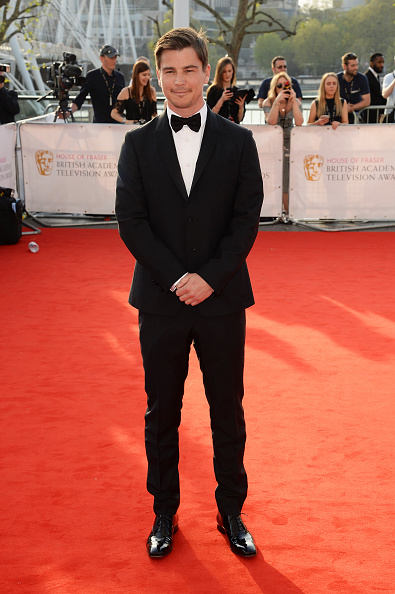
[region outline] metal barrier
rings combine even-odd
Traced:
[[[364,108],[359,111],[358,114],[354,112],[354,117],[355,123],[362,124],[368,123],[371,124],[394,123],[394,113],[395,105],[371,105]],[[376,111],[376,121],[372,121],[369,115],[369,111]],[[366,115],[366,122],[364,115]]]

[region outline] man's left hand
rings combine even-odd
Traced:
[[[207,299],[213,292],[213,290],[204,279],[195,273],[189,273],[181,279],[177,284],[176,293],[179,299],[187,305],[195,306]]]

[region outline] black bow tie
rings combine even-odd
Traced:
[[[185,125],[189,126],[189,128],[195,132],[199,131],[201,124],[201,118],[200,113],[198,113],[188,118],[180,117],[176,115],[171,115],[171,125],[174,131],[177,132]]]

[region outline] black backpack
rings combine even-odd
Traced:
[[[0,245],[11,244],[16,244],[20,239],[22,235],[22,214],[23,210],[21,200],[19,199],[15,199],[13,195],[14,191],[9,188],[4,188],[0,187]]]

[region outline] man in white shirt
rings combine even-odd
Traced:
[[[383,98],[387,100],[387,106],[392,106],[392,108],[386,110],[386,117],[385,122],[394,123],[395,117],[394,119],[395,111],[393,107],[395,104],[395,70],[389,73],[384,77],[382,94]],[[395,64],[395,57],[394,62]]]
[[[140,339],[148,404],[146,416],[145,433],[148,468],[147,488],[154,498],[155,521],[146,545],[150,558],[161,558],[173,549],[173,537],[178,528],[178,509],[180,500],[178,431],[180,423],[184,384],[187,375],[190,348],[193,343],[200,362],[210,412],[216,481],[217,527],[228,538],[231,551],[248,558],[256,554],[255,544],[240,515],[247,493],[247,477],[243,461],[246,433],[242,401],[245,334],[245,309],[254,303],[246,262],[246,258],[256,238],[263,195],[262,179],[257,151],[251,132],[212,112],[203,100],[203,85],[208,82],[210,72],[206,37],[189,27],[170,30],[157,43],[155,52],[158,79],[167,101],[167,108],[161,115],[142,127],[126,134],[119,161],[116,208],[121,237],[136,260],[129,302],[139,310]]]

